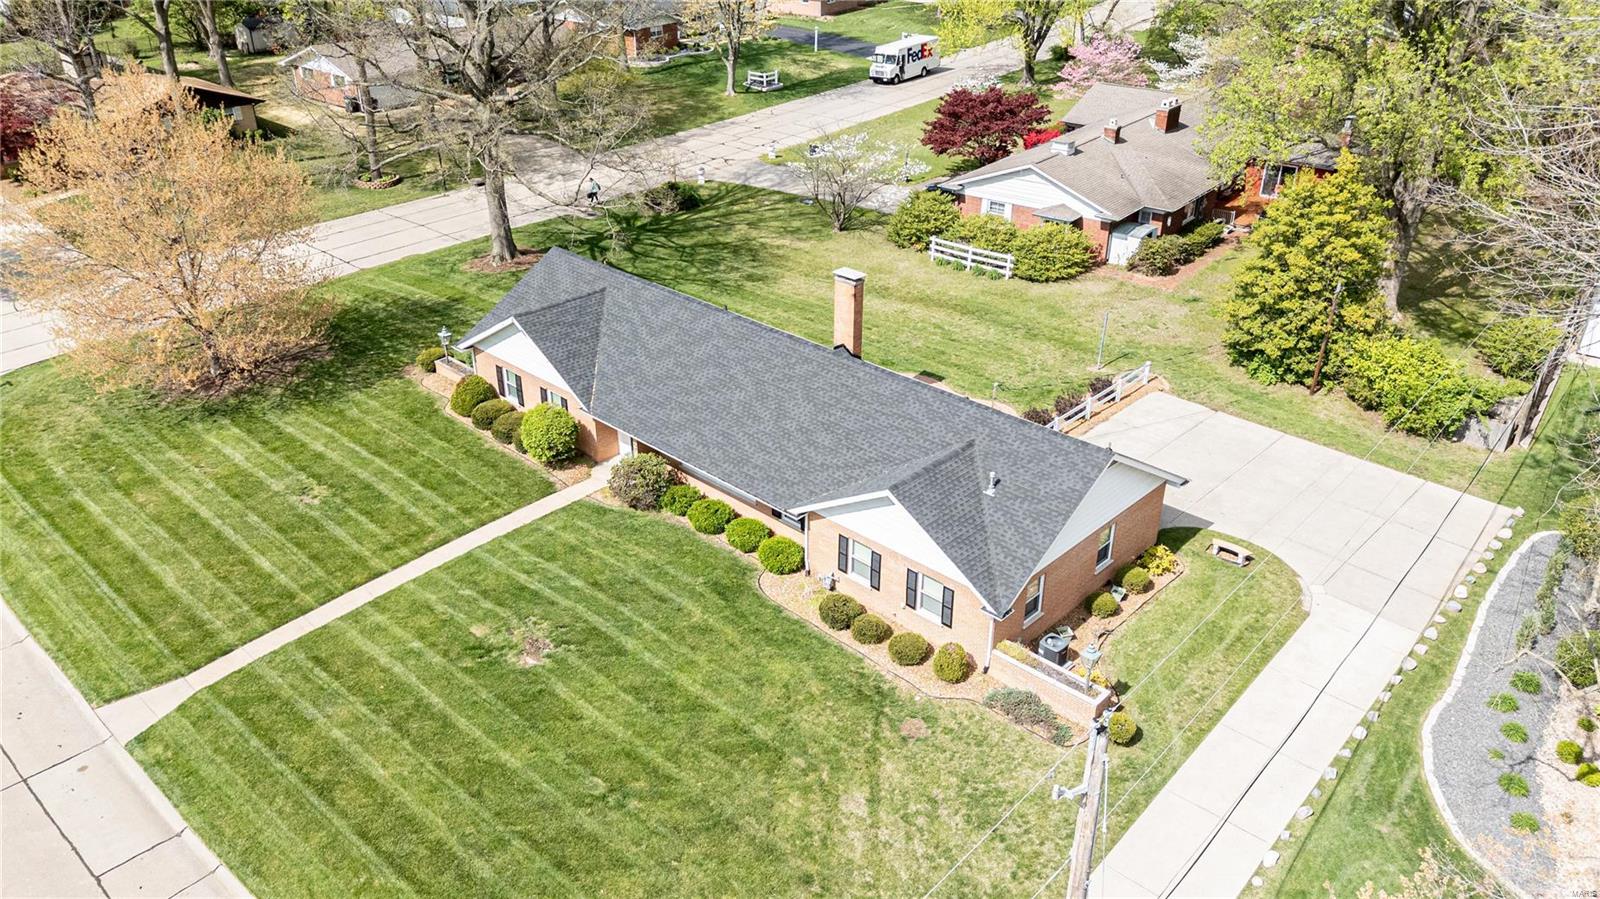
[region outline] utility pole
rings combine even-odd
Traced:
[[[1334,332],[1339,304],[1344,284],[1342,280],[1337,283],[1330,304],[1327,326],[1327,330],[1321,344],[1310,387],[1310,393],[1315,394],[1320,390],[1322,375],[1332,336]]]
[[[1082,803],[1076,820],[1070,860],[1066,899],[1086,899],[1092,870],[1097,822],[1101,828],[1104,837],[1104,801],[1107,784],[1108,756],[1107,711],[1095,725],[1095,729],[1089,741],[1089,754],[1085,764],[1084,781],[1082,785]]]

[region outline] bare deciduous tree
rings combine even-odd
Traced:
[[[22,304],[54,314],[71,346],[70,356],[104,389],[136,385],[163,393],[226,393],[284,372],[320,347],[330,309],[309,293],[317,274],[294,250],[311,219],[307,184],[297,167],[285,158],[233,141],[228,122],[203,116],[190,98],[160,76],[133,73],[109,76],[101,90],[101,119],[91,122],[70,114],[55,117],[23,162],[25,178],[43,191],[72,191],[70,198],[34,209],[41,227],[29,229],[12,283]]]
[[[0,4],[0,21],[4,26],[4,39],[26,38],[39,43],[54,59],[45,58],[25,60],[26,67],[68,84],[78,92],[86,115],[92,119],[96,112],[94,79],[98,76],[103,60],[94,42],[95,34],[109,18],[113,8],[105,2],[73,0],[7,0]]]
[[[200,24],[204,31],[208,53],[217,67],[217,79],[222,85],[232,87],[233,82],[228,62],[222,33],[219,27],[216,6],[217,0],[194,0]]]
[[[141,26],[156,39],[164,73],[168,78],[177,78],[179,74],[175,53],[171,23],[171,0],[142,0],[138,2],[123,0],[121,8],[130,20]]]
[[[765,0],[686,0],[681,11],[681,26],[690,38],[714,46],[724,62],[726,74],[725,94],[731,96],[735,93],[737,68],[743,46],[746,42],[758,39],[770,29],[773,22]]]

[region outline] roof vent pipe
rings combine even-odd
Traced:
[[[983,491],[984,495],[994,496],[999,480],[996,472],[992,471],[988,475],[988,485]]]

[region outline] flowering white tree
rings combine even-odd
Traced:
[[[843,231],[849,227],[858,209],[874,196],[889,185],[911,179],[928,171],[928,166],[910,158],[908,149],[901,145],[869,138],[865,133],[854,132],[819,145],[801,161],[788,164],[788,168],[803,178],[810,196],[828,215],[835,231]]]
[[[1140,47],[1134,39],[1096,34],[1087,43],[1074,46],[1071,51],[1071,59],[1060,71],[1061,81],[1054,87],[1057,93],[1068,96],[1080,95],[1096,82],[1104,81],[1133,86],[1143,86],[1149,83],[1149,77],[1139,57]]]
[[[1169,88],[1193,81],[1204,75],[1211,67],[1209,47],[1205,39],[1197,35],[1184,33],[1174,38],[1170,44],[1171,50],[1185,61],[1179,65],[1171,65],[1153,61],[1149,65],[1155,71],[1160,88]]]

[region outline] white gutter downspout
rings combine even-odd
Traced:
[[[989,669],[992,661],[992,654],[994,650],[995,624],[996,619],[991,614],[989,628],[989,645],[982,670],[986,673]]]

